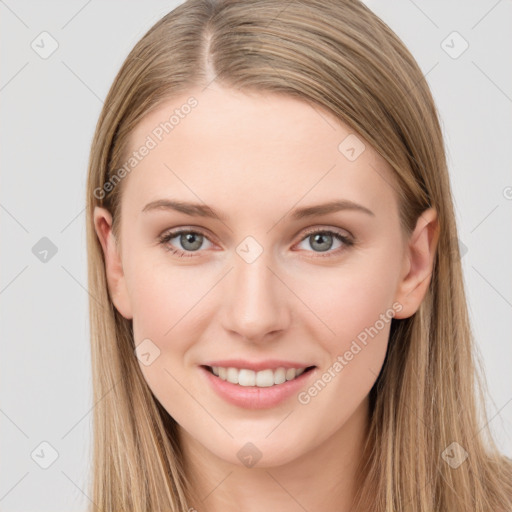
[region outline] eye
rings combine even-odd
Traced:
[[[354,240],[348,236],[343,235],[335,231],[323,229],[317,229],[312,231],[311,231],[302,239],[301,243],[308,241],[309,246],[313,248],[315,252],[323,252],[327,254],[321,254],[320,257],[329,257],[335,255],[344,250],[344,247],[349,247],[354,244]],[[328,252],[332,247],[333,243],[335,240],[341,243],[341,247],[338,247],[336,250]]]
[[[197,252],[201,247],[206,239],[209,243],[209,239],[205,235],[200,232],[191,230],[182,229],[168,232],[159,237],[159,243],[164,246],[165,249],[181,257],[190,257],[194,256],[193,252]],[[179,243],[183,249],[177,248],[170,244],[173,239],[177,238]]]
[[[159,243],[168,251],[180,257],[192,257],[194,252],[199,252],[205,241],[211,244],[209,238],[204,234],[198,231],[187,229],[181,229],[165,233],[159,237]],[[350,237],[328,229],[316,229],[307,233],[300,243],[309,240],[309,246],[313,248],[315,252],[326,253],[318,255],[321,257],[329,257],[335,255],[344,250],[344,248],[354,245],[354,240]],[[341,247],[339,247],[333,251],[330,251],[335,240],[341,243]],[[178,241],[174,243],[181,246],[181,249],[170,242],[175,239]]]

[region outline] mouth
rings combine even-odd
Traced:
[[[288,368],[280,367],[274,370],[268,369],[257,371],[242,368],[226,367],[202,365],[203,368],[219,379],[241,387],[266,388],[279,386],[289,381],[296,380],[302,375],[310,372],[316,368],[314,365],[303,368]]]

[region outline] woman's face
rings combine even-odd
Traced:
[[[417,309],[428,285],[431,260],[429,231],[424,229],[431,217],[424,214],[410,240],[401,233],[394,180],[388,165],[363,139],[320,108],[287,96],[247,94],[212,86],[203,91],[197,89],[169,101],[145,117],[132,134],[129,147],[136,152],[136,166],[124,177],[120,228],[121,250],[112,243],[109,212],[98,208],[95,213],[96,228],[105,250],[110,290],[117,310],[132,322],[139,366],[154,395],[181,427],[180,431],[204,450],[229,463],[248,465],[251,456],[262,466],[272,466],[296,459],[333,436],[361,427],[368,413],[368,394],[382,368],[392,319],[410,316]],[[203,367],[212,363],[245,370],[217,370],[250,386],[226,382]],[[287,366],[312,369],[279,385],[288,372],[268,370]]]

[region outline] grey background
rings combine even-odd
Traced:
[[[2,158],[0,193],[1,246],[0,287],[1,342],[0,433],[0,511],[84,511],[90,502],[85,493],[89,476],[88,455],[91,448],[92,404],[88,321],[84,197],[88,151],[103,99],[128,52],[149,27],[181,1],[23,1],[0,1],[1,51],[0,85]],[[503,452],[512,457],[512,274],[511,263],[512,177],[511,170],[512,80],[511,57],[512,41],[512,5],[510,0],[472,2],[403,0],[391,2],[365,2],[401,37],[420,64],[438,105],[447,147],[471,318],[489,387],[488,403],[491,425]],[[58,42],[58,50],[45,60],[30,45],[45,30]],[[43,236],[49,238],[58,251],[43,263],[32,251]],[[40,466],[51,462],[52,449],[40,443],[48,442],[59,456],[46,470]],[[455,59],[464,42],[451,32],[457,31],[470,46]]]

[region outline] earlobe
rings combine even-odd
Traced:
[[[128,319],[133,318],[123,267],[116,240],[112,231],[112,218],[111,214],[107,209],[96,206],[93,215],[95,230],[102,247],[105,263],[105,269],[109,293],[116,308],[122,316]]]
[[[398,286],[395,300],[401,303],[403,307],[400,313],[396,314],[395,318],[407,318],[413,315],[419,308],[428,290],[430,284],[439,235],[439,226],[437,212],[432,207],[422,213],[418,219],[416,226],[408,241],[404,262],[403,276]]]

